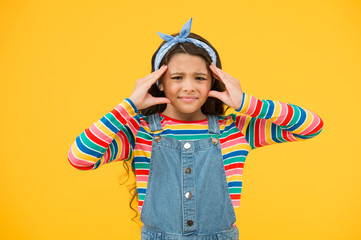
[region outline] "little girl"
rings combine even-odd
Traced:
[[[82,170],[95,169],[104,164],[117,161],[130,161],[136,176],[136,193],[142,226],[141,240],[166,239],[189,239],[210,240],[223,239],[236,240],[239,236],[234,208],[239,206],[242,187],[242,176],[245,160],[250,150],[271,144],[306,140],[319,134],[323,127],[323,121],[315,113],[295,105],[269,100],[262,100],[243,92],[239,81],[222,70],[219,55],[215,49],[208,41],[196,34],[190,32],[192,18],[183,27],[179,34],[169,35],[158,33],[164,40],[152,58],[152,73],[136,81],[135,87],[131,95],[78,136],[72,145],[68,155],[68,160],[73,167]],[[224,104],[234,109],[241,114],[224,115],[226,110]]]

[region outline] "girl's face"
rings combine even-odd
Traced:
[[[188,121],[203,120],[206,116],[201,111],[201,106],[204,104],[208,97],[208,92],[210,91],[212,78],[210,71],[206,65],[206,61],[201,57],[180,53],[174,55],[169,62],[167,71],[163,75],[159,85],[160,90],[164,91],[165,95],[171,102],[166,108],[163,114],[175,119]]]

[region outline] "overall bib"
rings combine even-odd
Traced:
[[[159,113],[148,116],[151,134],[153,135],[149,176],[145,198],[140,217],[143,225],[141,232],[141,240],[239,240],[238,228],[234,224],[236,220],[235,212],[230,198],[219,140],[220,132],[217,116],[207,115],[209,137],[198,140],[179,140],[161,135],[162,128]]]

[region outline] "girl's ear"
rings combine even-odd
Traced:
[[[162,83],[160,82],[158,86],[158,88],[161,90],[159,91],[164,91],[164,88]]]

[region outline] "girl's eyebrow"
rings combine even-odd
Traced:
[[[172,76],[173,75],[185,75],[185,73],[183,72],[177,72],[169,74]],[[207,76],[207,74],[199,72],[195,72],[194,75],[203,75]]]

